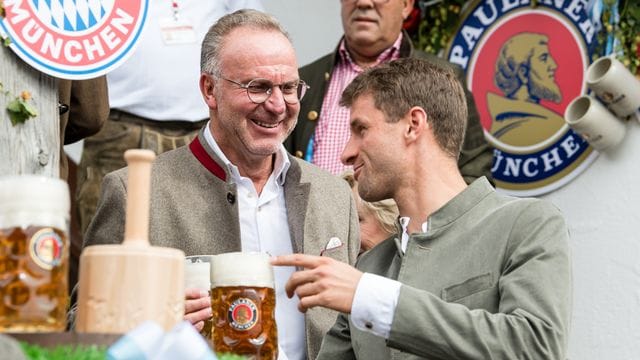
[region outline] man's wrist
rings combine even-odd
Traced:
[[[388,337],[396,308],[400,291],[401,283],[395,280],[389,279],[381,276],[368,273],[364,273],[357,285],[351,310],[351,321],[356,328],[386,338]]]

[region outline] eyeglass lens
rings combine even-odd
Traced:
[[[274,85],[271,81],[264,79],[254,79],[247,84],[246,88],[249,98],[255,103],[263,103],[270,97],[273,91]],[[307,87],[303,81],[291,82],[278,85],[282,93],[285,102],[292,104],[299,102],[305,94]]]

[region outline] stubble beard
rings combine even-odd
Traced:
[[[365,176],[366,177],[361,177],[358,181],[358,192],[361,198],[366,201],[370,202],[374,202],[386,199],[391,198],[391,194],[388,192],[391,188],[390,184],[386,184],[385,182],[381,181],[390,175],[385,171],[377,171],[377,179]]]

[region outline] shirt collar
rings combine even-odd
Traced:
[[[409,235],[407,229],[410,219],[409,217],[399,217],[399,221],[402,228],[403,232]],[[426,233],[428,228],[428,221],[426,221],[422,223],[421,228],[423,233]]]
[[[408,245],[408,242],[410,234],[408,234],[408,229],[407,229],[410,219],[409,217],[399,217],[398,220],[402,228],[402,232],[401,241],[400,245],[402,253],[405,253]],[[428,221],[426,221],[422,223],[421,229],[423,233],[426,233],[428,228]]]
[[[232,163],[221,150],[211,133],[208,122],[204,130],[204,137],[207,142],[213,151],[222,161],[235,181],[237,183],[241,177],[237,166]],[[286,179],[286,175],[291,164],[283,144],[279,148],[275,155],[275,161],[272,175],[274,175],[278,185],[283,186]]]
[[[399,58],[400,54],[399,50],[402,42],[403,33],[400,32],[399,36],[391,46],[378,55],[376,61],[372,67],[374,67],[382,63],[397,59]],[[364,70],[358,65],[354,62],[347,48],[345,38],[343,37],[339,45],[339,60],[341,63],[349,65],[355,70],[360,72]]]

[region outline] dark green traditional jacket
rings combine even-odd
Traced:
[[[453,67],[465,89],[469,115],[463,146],[458,162],[459,168],[466,182],[470,183],[477,178],[484,176],[491,180],[491,168],[493,156],[492,150],[485,140],[483,131],[472,95],[467,89],[463,73],[460,68],[436,56],[414,49],[408,34],[404,32],[400,48],[400,58],[411,57],[421,58],[441,66]],[[310,64],[303,67],[299,70],[301,78],[311,87],[301,102],[301,107],[297,125],[293,132],[285,141],[285,147],[293,155],[300,158],[305,158],[309,141],[314,133],[320,114],[324,97],[328,87],[333,69],[338,59],[338,47],[334,52],[322,57]]]

